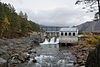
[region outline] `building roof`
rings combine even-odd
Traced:
[[[75,28],[61,28],[60,31],[62,31],[65,32],[63,31],[70,32],[75,32],[79,29]]]
[[[62,28],[65,28],[65,26],[45,26],[41,25],[40,28],[45,31],[58,31]],[[67,26],[66,25],[66,27],[67,27]]]

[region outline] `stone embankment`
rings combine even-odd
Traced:
[[[28,52],[39,44],[38,40],[39,42],[39,39],[35,37],[30,37],[32,38],[24,38],[16,39],[18,38],[10,39],[0,39],[0,67],[17,67],[19,63],[20,64],[24,64],[25,65],[25,61],[26,63],[29,59],[29,55],[27,54],[31,52]],[[18,66],[22,67],[21,65]],[[23,67],[26,67],[24,65]]]

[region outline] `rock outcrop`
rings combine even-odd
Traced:
[[[88,56],[85,67],[100,67],[100,45],[98,45],[95,50],[91,51]]]
[[[7,61],[5,59],[1,58],[0,59],[0,67],[7,67]]]
[[[86,62],[88,55],[91,50],[95,49],[95,47],[86,47],[85,44],[81,44],[72,46],[71,47],[73,51],[73,55],[75,55],[76,59],[76,64],[75,62],[76,67],[85,67]]]
[[[39,42],[38,38],[34,37],[30,38],[24,38],[16,39],[18,38],[10,39],[5,39],[7,38],[3,39],[0,39],[0,67],[15,67],[20,64],[22,64],[28,61],[29,57],[28,52],[32,49],[36,47],[39,43]],[[23,67],[25,67],[24,65]]]

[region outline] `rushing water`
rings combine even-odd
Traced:
[[[43,42],[45,43],[41,43],[43,44],[39,47],[36,47],[38,48],[31,50],[33,51],[33,55],[32,53],[31,56],[30,60],[27,65],[27,67],[76,67],[74,66],[75,58],[72,54],[70,50],[60,50],[59,44],[56,43],[60,40],[58,40],[54,41],[54,39],[53,37],[49,43],[47,39]],[[33,63],[33,59],[37,60],[36,61],[36,63]],[[36,51],[36,54],[34,54],[34,51]],[[36,58],[33,58],[34,57]]]

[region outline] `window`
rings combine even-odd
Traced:
[[[71,36],[71,32],[69,32],[69,36]]]
[[[75,33],[73,33],[73,36],[75,36]]]
[[[63,36],[63,32],[61,32],[61,36]]]
[[[67,33],[65,33],[65,36],[67,36]]]

